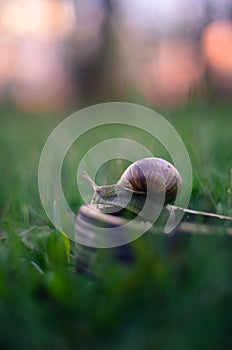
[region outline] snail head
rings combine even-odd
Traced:
[[[92,198],[91,203],[105,204],[106,202],[110,203],[111,201],[113,204],[117,196],[117,194],[115,190],[115,185],[111,185],[99,186],[97,185],[86,171],[84,171],[83,174],[83,178],[84,178],[89,182],[92,187],[94,191],[93,197]]]

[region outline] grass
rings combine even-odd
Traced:
[[[230,349],[232,344],[230,333],[232,309],[232,239],[225,234],[213,235],[202,236],[196,234],[165,237],[161,234],[154,236],[145,235],[126,248],[134,255],[134,262],[130,264],[121,263],[121,249],[95,250],[81,249],[54,229],[45,214],[40,202],[37,183],[37,171],[40,154],[47,137],[60,120],[70,113],[60,111],[59,115],[43,116],[26,115],[8,106],[1,106],[0,144],[1,153],[0,164],[1,169],[0,186],[0,345],[1,349],[38,349],[54,347],[61,349],[142,349]],[[232,216],[230,186],[230,170],[232,166],[231,145],[231,125],[232,105],[227,101],[193,101],[180,109],[160,111],[173,125],[184,140],[192,161],[194,180],[190,208]],[[69,153],[64,164],[62,180],[66,197],[73,210],[77,212],[81,202],[76,186],[76,166],[81,156],[94,140],[90,133],[87,138],[79,141]],[[89,275],[77,272],[81,267],[79,254],[85,257],[90,267]],[[97,137],[108,138],[111,134],[111,130],[97,131]],[[165,156],[165,151],[158,145],[154,145],[160,156]],[[146,144],[151,144],[150,139],[141,134],[139,138]],[[111,175],[115,166],[109,163],[106,168]],[[104,169],[99,175],[100,182]],[[115,130],[121,137],[120,130]]]

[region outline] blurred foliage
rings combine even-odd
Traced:
[[[133,253],[134,260],[128,264],[119,260],[122,247],[108,250],[96,250],[78,247],[65,236],[54,230],[42,209],[37,186],[37,171],[40,154],[47,137],[61,119],[61,113],[47,118],[21,115],[10,107],[1,107],[0,147],[2,155],[0,159],[1,174],[0,181],[0,215],[1,219],[0,236],[0,349],[47,349],[52,346],[62,350],[81,349],[131,349],[135,350],[152,349],[230,349],[232,344],[230,335],[232,308],[232,244],[231,237],[224,235],[213,235],[178,235],[166,236],[162,234],[146,235],[126,247]],[[231,196],[227,191],[230,186],[231,150],[231,104],[211,99],[204,101],[194,101],[180,109],[160,111],[174,126],[183,139],[189,152],[193,167],[194,183],[191,207],[202,210],[209,210],[231,214]],[[76,191],[76,174],[68,174],[76,159],[75,152],[68,157],[63,176],[68,201],[77,212],[81,202]],[[86,255],[89,270],[81,271],[79,258]],[[155,148],[159,150],[162,157],[163,149]]]
[[[46,228],[36,228],[28,232],[13,233],[9,229],[5,239],[1,239],[0,272],[0,318],[1,322],[0,343],[1,348],[14,349],[39,349],[54,346],[60,349],[171,349],[229,349],[231,345],[230,329],[232,306],[231,294],[232,288],[232,277],[231,238],[222,235],[217,237],[213,235],[209,237],[191,236],[166,237],[162,235],[146,236],[130,245],[136,256],[135,262],[128,265],[114,259],[110,255],[113,251],[100,250],[95,252],[95,260],[91,267],[95,277],[75,273],[74,246],[68,258],[62,235]]]

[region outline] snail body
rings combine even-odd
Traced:
[[[181,187],[182,182],[180,174],[174,166],[167,161],[160,158],[151,157],[149,158],[141,159],[131,164],[125,171],[117,183],[112,185],[98,186],[94,182],[86,172],[84,176],[91,184],[94,190],[93,198],[91,203],[105,205],[115,206],[121,208],[125,207],[129,210],[137,214],[141,211],[146,200],[147,192],[148,188],[152,192],[152,196],[154,203],[161,198],[164,206],[175,201],[177,194]]]

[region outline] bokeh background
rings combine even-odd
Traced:
[[[80,105],[111,100],[126,100],[136,93],[146,103],[157,106],[169,105],[174,106],[185,103],[194,96],[203,96],[210,94],[231,98],[232,76],[232,0],[172,0],[155,1],[150,0],[145,3],[141,0],[39,0],[2,0],[0,7],[0,101],[9,101],[21,109],[33,111],[51,111],[71,104]]]
[[[82,108],[98,103],[114,101],[131,102],[150,107],[160,113],[175,127],[185,144],[190,156],[193,172],[193,189],[189,208],[232,216],[232,24],[232,0],[0,0],[0,252],[0,349],[15,350],[50,349],[55,347],[62,350],[148,350],[152,349],[205,350],[231,349],[232,293],[232,243],[229,222],[196,220],[206,234],[199,233],[197,227],[189,232],[166,236],[161,232],[144,235],[124,250],[93,250],[78,246],[54,228],[43,210],[38,191],[38,166],[41,152],[48,137],[60,121]],[[72,147],[65,158],[62,170],[62,182],[65,198],[76,214],[83,202],[78,193],[76,179],[77,169],[80,159],[93,145],[106,139],[117,137],[134,138],[157,156],[171,160],[165,149],[149,135],[129,128],[113,125],[90,131],[81,137]],[[97,178],[99,184],[116,182],[128,163],[112,160],[100,168]]]

